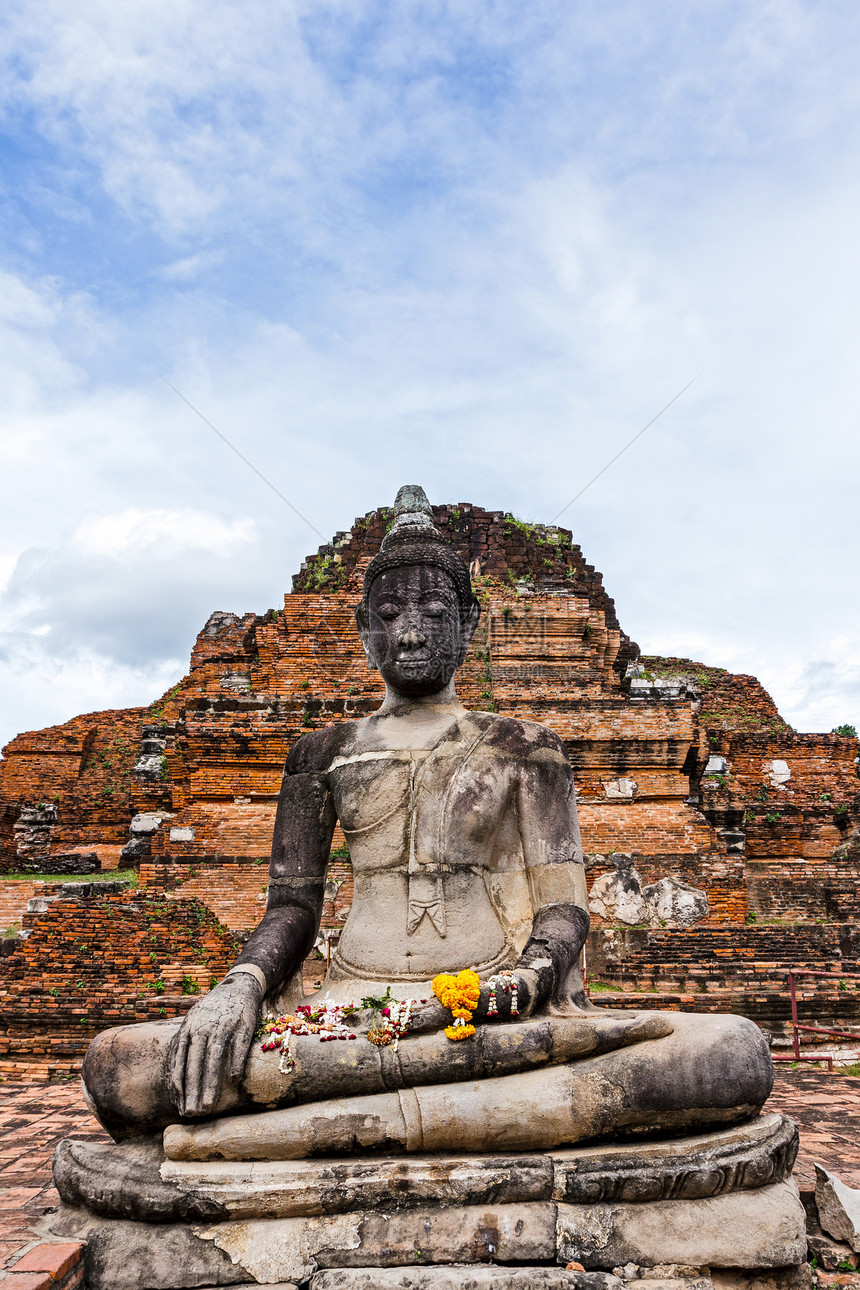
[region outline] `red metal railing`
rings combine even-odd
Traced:
[[[791,968],[788,973],[791,1003],[792,1033],[793,1054],[772,1054],[774,1061],[817,1062],[827,1062],[829,1072],[833,1072],[833,1057],[826,1054],[820,1057],[800,1054],[800,1032],[821,1034],[860,1042],[860,1032],[826,1028],[805,1025],[798,1022],[796,986],[796,976],[808,976],[841,980],[860,980],[860,975],[848,973],[828,972],[809,969]]]

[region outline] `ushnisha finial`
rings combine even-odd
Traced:
[[[402,486],[398,491],[394,506],[395,519],[404,513],[413,513],[422,512],[432,518],[432,509],[425,492],[420,485],[411,484]]]
[[[412,533],[418,529],[429,536],[431,531],[442,540],[434,524],[431,506],[424,490],[419,485],[403,485],[398,491],[394,506],[394,521],[391,529],[383,541],[383,548],[392,540],[397,540],[405,529]]]

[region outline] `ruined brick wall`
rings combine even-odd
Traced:
[[[20,880],[4,882],[0,879],[0,934],[7,928],[20,926],[29,900],[43,889],[44,884],[36,880],[29,882]]]
[[[47,837],[47,854],[92,850],[95,845],[120,848],[128,839],[129,821],[140,805],[133,781],[133,769],[138,753],[144,709],[106,711],[82,715],[59,727],[19,735],[4,748],[0,768],[0,806],[5,824],[0,839],[0,873],[20,870],[26,866],[17,853],[14,828],[23,807],[49,806],[57,818]],[[165,801],[168,787],[166,781],[157,800]]]
[[[860,971],[860,932],[857,927],[816,925],[809,923],[762,926],[698,926],[687,930],[609,927],[595,928],[589,936],[588,955],[592,997],[596,1003],[618,1008],[653,1008],[714,1013],[736,1012],[754,1019],[778,1044],[787,1045],[791,1036],[791,1015],[787,968],[809,968],[846,975],[835,979],[798,977],[798,1015],[801,1023],[821,1027],[838,1026],[860,1033],[860,982],[850,978]],[[826,1037],[805,1037],[802,1043],[826,1043]]]
[[[771,733],[779,737],[791,733],[791,728],[780,715],[772,698],[756,678],[749,675],[731,673],[721,668],[708,666],[690,659],[667,656],[641,655],[640,662],[646,670],[658,677],[681,676],[701,693],[700,721],[704,730],[718,733],[722,730]]]
[[[0,960],[0,1075],[11,1076],[25,1068],[29,1076],[59,1076],[77,1070],[89,1040],[99,1031],[114,1025],[183,1014],[233,963],[241,947],[207,906],[194,899],[169,900],[166,892],[154,887],[95,899],[56,899],[44,913],[25,915],[24,924],[32,933],[13,954]]]
[[[602,575],[586,562],[578,545],[573,543],[569,529],[527,523],[500,512],[489,512],[470,503],[433,507],[433,520],[445,538],[470,567],[474,584],[486,577],[514,586],[524,580],[537,590],[568,591],[584,596],[603,612],[610,627],[619,629],[613,601],[603,588]],[[349,588],[353,593],[360,590],[364,570],[378,550],[394,516],[387,507],[357,518],[350,532],[340,532],[314,556],[305,561],[299,574],[293,578],[293,591],[309,592]],[[631,658],[638,653],[634,645]]]
[[[225,863],[213,866],[199,866],[192,863],[166,863],[149,862],[141,864],[139,876],[141,887],[152,885],[165,890],[168,898],[197,899],[214,913],[223,926],[234,932],[249,932],[257,926],[266,910],[267,868],[262,864]]]
[[[224,926],[235,932],[249,932],[257,926],[265,912],[268,874],[266,867],[260,864],[223,864],[209,867],[171,862],[167,864],[150,863],[140,865],[140,886],[154,885],[165,890],[169,897],[196,898],[213,911]],[[322,930],[340,930],[352,903],[353,887],[352,872],[348,857],[336,850],[329,862],[322,920]]]

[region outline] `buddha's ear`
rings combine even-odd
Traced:
[[[366,658],[368,669],[372,671],[379,670],[371,646],[371,637],[366,604],[363,602],[355,608],[355,618],[359,634]]]
[[[478,600],[473,596],[470,606],[461,613],[461,640],[460,663],[464,659],[480,618],[481,610]]]

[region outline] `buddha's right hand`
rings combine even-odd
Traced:
[[[239,1083],[254,1035],[263,991],[255,977],[245,972],[229,976],[190,1010],[176,1036],[171,1051],[169,1073],[171,1092],[181,1116],[206,1115],[215,1108],[226,1085]]]

